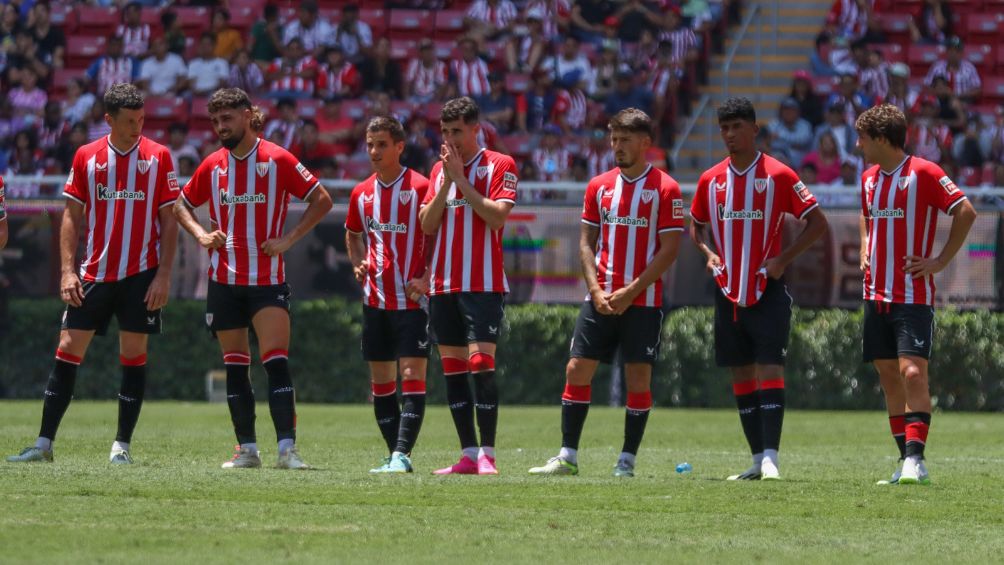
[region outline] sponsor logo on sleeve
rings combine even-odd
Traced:
[[[515,191],[517,187],[517,178],[515,174],[511,172],[505,172],[503,176],[503,190]]]
[[[72,167],[71,168],[69,172],[68,177],[66,181],[66,185],[72,185],[74,181],[74,171]]]
[[[939,182],[944,189],[948,195],[953,195],[958,192],[958,188],[954,182],[947,176],[943,176],[943,177],[939,179]]]
[[[297,163],[296,168],[297,171],[301,176],[304,180],[308,181],[312,180],[313,176],[303,165],[302,163]]]
[[[179,190],[179,185],[176,173],[172,171],[167,173],[167,178],[168,188],[173,191]]]
[[[802,202],[808,202],[812,198],[812,194],[803,182],[799,180],[793,187],[793,189],[796,193],[799,198]]]
[[[672,199],[672,217],[675,219],[684,219],[683,201],[682,199]]]

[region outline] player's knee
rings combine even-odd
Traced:
[[[592,373],[589,368],[587,362],[579,358],[571,358],[566,366],[566,381],[571,384],[576,385],[581,385],[590,384],[592,377]]]
[[[900,369],[900,374],[907,383],[920,383],[924,377],[923,373],[917,365],[910,364]]]
[[[475,374],[490,371],[494,371],[495,367],[495,361],[494,356],[480,351],[477,351],[470,356],[469,362],[470,372]]]
[[[418,367],[417,364],[401,362],[400,373],[402,380],[425,380],[425,372]]]

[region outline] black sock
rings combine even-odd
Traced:
[[[226,353],[224,357],[226,372],[226,383],[227,401],[238,444],[256,443],[255,420],[255,400],[249,374],[250,355],[243,353]]]
[[[643,437],[652,404],[650,391],[641,393],[627,393],[627,401],[626,405],[624,439],[622,452],[636,455]]]
[[[761,420],[760,403],[760,396],[756,379],[732,384],[742,427],[752,454],[762,453],[764,448],[763,433],[763,425]]]
[[[566,383],[565,390],[562,396],[562,411],[561,415],[562,437],[562,447],[578,450],[580,438],[589,409],[591,397],[591,386],[574,386]]]
[[[396,392],[396,382],[388,383],[372,383],[373,403],[375,417],[378,427],[385,442],[389,453],[393,451],[396,444],[401,414]]]
[[[763,446],[765,450],[778,450],[780,444],[784,414],[785,400],[785,391],[782,379],[765,381],[761,383],[760,398],[760,408],[763,427]]]
[[[394,450],[405,454],[409,454],[413,450],[423,422],[426,402],[426,388],[424,380],[402,380],[402,408],[396,446]]]
[[[476,403],[476,417],[481,440],[480,445],[484,447],[494,447],[498,422],[498,392],[494,368],[473,374]]]
[[[287,352],[283,350],[276,350],[263,355],[263,365],[267,373],[269,392],[269,408],[278,441],[288,439],[295,440],[296,434],[295,394],[288,365]]]
[[[901,414],[902,415],[890,416],[889,419],[891,432],[900,454],[900,459],[905,458],[906,454],[905,416]]]
[[[47,386],[44,394],[41,426],[39,436],[54,441],[60,422],[72,399],[76,379],[78,364],[65,361],[57,358],[50,374]]]
[[[121,358],[122,380],[118,397],[118,426],[116,441],[127,443],[131,442],[132,436],[140,414],[144,396],[146,380],[146,354],[133,359]]]
[[[468,379],[468,373],[446,375],[447,400],[462,448],[478,447],[474,422],[474,414],[473,397]]]

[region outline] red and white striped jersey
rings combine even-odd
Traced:
[[[499,0],[493,5],[487,0],[476,0],[470,7],[465,14],[467,18],[489,23],[496,28],[506,27],[519,17],[518,11],[514,3],[510,0]]]
[[[909,304],[934,305],[935,285],[933,276],[914,278],[904,270],[906,256],[930,257],[933,249],[939,211],[949,213],[966,198],[964,194],[937,164],[915,156],[907,156],[897,168],[890,172],[881,171],[878,165],[869,168],[862,176],[862,212],[867,222],[867,254],[870,265],[864,272],[864,300]]]
[[[407,282],[421,275],[426,271],[424,243],[426,239],[419,224],[418,213],[429,186],[429,180],[412,169],[404,168],[398,178],[389,184],[382,183],[375,174],[356,186],[350,196],[345,228],[354,233],[365,232],[368,245],[367,259],[368,273],[364,289],[364,303],[371,307],[388,310],[417,309],[420,305],[406,296]]]
[[[691,28],[680,24],[678,28],[661,32],[658,38],[660,42],[669,42],[672,46],[672,63],[678,65],[682,65],[690,49],[698,47],[698,41],[696,36]]]
[[[476,58],[470,62],[460,59],[452,61],[452,68],[455,79],[457,82],[458,91],[461,96],[469,96],[474,97],[482,95],[487,95],[491,93],[490,85],[488,79],[489,69],[485,61],[480,58]]]
[[[480,128],[477,134],[477,142],[478,146],[494,151],[497,147],[499,135],[497,129],[489,122],[483,120],[479,122]]]
[[[758,154],[757,158],[743,171],[736,170],[728,158],[706,171],[699,180],[691,209],[692,220],[702,224],[710,224],[715,246],[723,266],[714,274],[716,282],[727,299],[746,308],[756,303],[767,286],[767,276],[763,263],[781,253],[781,230],[786,212],[801,219],[818,206],[816,199],[790,168],[770,156]]]
[[[229,150],[222,148],[211,154],[201,163],[181,193],[188,207],[196,208],[208,202],[213,231],[217,229],[227,234],[226,247],[210,250],[209,278],[217,283],[241,286],[262,286],[282,284],[285,280],[284,262],[281,256],[268,257],[261,249],[266,240],[282,237],[290,195],[305,201],[313,191],[322,187],[317,179],[288,151],[270,141],[258,139],[253,149],[242,159],[236,158]]]
[[[132,57],[125,57],[113,58],[105,56],[97,60],[90,68],[94,70],[94,78],[97,82],[97,91],[102,93],[115,84],[132,82],[138,75],[138,70],[139,66]]]
[[[145,56],[149,49],[149,44],[151,36],[151,27],[147,24],[142,24],[135,28],[129,27],[124,24],[120,24],[117,28],[116,32],[116,36],[122,38],[123,42],[123,53],[128,56],[135,57]]]
[[[532,14],[542,18],[543,28],[543,32],[546,37],[556,37],[559,32],[557,21],[558,18],[568,19],[571,15],[571,3],[567,0],[532,0],[526,4],[524,15],[527,17]]]
[[[656,99],[665,99],[669,94],[669,88],[675,74],[674,69],[666,67],[656,66],[650,70],[647,85],[649,90]]]
[[[553,150],[538,147],[532,151],[532,159],[538,171],[541,181],[550,182],[563,180],[568,178],[571,166],[572,156],[570,152],[564,147],[559,147]]]
[[[174,203],[180,192],[169,149],[145,137],[141,137],[135,146],[123,152],[111,145],[108,137],[103,137],[77,149],[63,195],[83,205],[87,228],[85,257],[80,267],[80,277],[87,282],[113,282],[153,268],[159,265],[160,233],[159,209]]]
[[[326,65],[319,72],[317,78],[317,93],[323,97],[327,97],[333,94],[342,95],[346,87],[350,93],[355,92],[360,82],[360,77],[356,68],[351,62],[345,61],[340,68],[334,69]]]
[[[5,204],[5,185],[2,177],[0,177],[0,220],[6,220],[7,216]]]
[[[579,88],[569,90],[559,89],[552,112],[555,117],[563,115],[566,123],[572,130],[579,130],[584,126],[586,121],[588,112],[587,99],[584,93]]]
[[[597,150],[591,147],[585,151],[588,174],[590,178],[595,177],[604,172],[608,171],[616,165],[612,152],[608,147],[601,150]]]
[[[434,96],[439,88],[448,83],[449,79],[449,71],[445,62],[438,60],[433,63],[432,67],[426,67],[420,59],[412,59],[407,67],[405,79],[410,86],[410,91],[412,95],[424,98]]]
[[[884,62],[876,67],[870,67],[859,70],[859,82],[861,91],[871,98],[876,101],[885,99],[888,95],[889,89],[888,70],[889,66]]]
[[[940,162],[943,157],[943,149],[951,151],[953,136],[950,128],[946,124],[917,120],[909,130],[908,139],[916,156],[929,161]]]
[[[626,178],[618,167],[593,178],[587,186],[581,221],[600,229],[595,258],[599,286],[606,292],[611,293],[627,286],[643,272],[660,248],[659,233],[684,230],[683,201],[679,185],[670,175],[649,165],[645,172],[633,179]],[[662,303],[662,282],[661,277],[633,300],[635,306],[661,307]]]
[[[957,69],[951,69],[946,60],[939,60],[933,63],[925,78],[925,84],[931,86],[935,77],[941,76],[945,77],[956,95],[963,95],[974,89],[979,89],[983,85],[978,71],[973,63],[967,60],[961,60]]]
[[[291,74],[281,76],[271,82],[270,87],[271,92],[284,91],[289,91],[307,93],[314,93],[314,79],[303,78],[299,75],[305,71],[317,66],[316,60],[312,56],[302,57],[293,67]],[[274,61],[266,72],[266,74],[277,73],[283,68],[284,62],[284,58],[279,58]]]
[[[432,200],[440,189],[449,191],[443,216],[432,252],[430,295],[476,292],[508,293],[509,287],[504,270],[502,240],[503,229],[491,230],[480,216],[475,213],[455,183],[443,187],[442,161],[433,166],[430,176],[430,187],[423,202],[423,206]],[[477,192],[494,201],[516,203],[518,173],[513,157],[483,149],[465,164],[464,170],[468,180]]]
[[[838,34],[850,40],[858,39],[864,36],[868,28],[868,13],[858,5],[858,0],[835,0],[827,17],[827,22],[836,26]],[[865,0],[872,10],[877,12],[876,0]]]

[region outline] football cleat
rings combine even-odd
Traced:
[[[261,467],[261,461],[258,452],[248,449],[244,449],[237,445],[235,453],[231,460],[222,464],[221,467],[225,469],[242,468],[257,468]]]
[[[761,480],[772,481],[781,480],[781,479],[777,463],[769,458],[765,457],[761,464]]]
[[[117,465],[128,464],[134,463],[128,451],[129,450],[119,449],[113,449],[110,454],[110,463]]]
[[[477,462],[478,474],[481,475],[499,475],[495,462],[495,458],[485,455],[480,455]]]
[[[432,474],[437,475],[464,474],[475,475],[479,473],[479,467],[477,463],[467,456],[462,456],[458,462],[452,466],[436,470]]]
[[[922,458],[911,456],[904,459],[900,478],[897,484],[919,484],[926,485],[930,483],[929,476],[925,465]]]
[[[896,469],[889,480],[881,480],[875,483],[877,485],[893,485],[898,484],[901,475],[903,464],[903,459],[899,459]]]
[[[381,467],[370,470],[370,473],[377,474],[401,474],[413,472],[412,464],[406,454],[396,454],[391,457],[386,458],[384,463]]]
[[[629,462],[622,459],[617,462],[613,471],[613,477],[635,477],[634,465]]]
[[[25,448],[17,455],[10,456],[6,458],[7,462],[17,463],[22,462],[53,462],[53,453],[51,450],[47,451],[41,449],[33,446]]]
[[[559,456],[556,456],[549,459],[545,465],[540,467],[536,467],[529,469],[529,474],[534,475],[546,475],[550,476],[567,475],[578,475],[578,469],[577,465],[566,460]]]
[[[745,471],[739,474],[729,476],[726,480],[729,481],[752,480],[761,480],[762,476],[761,469],[761,465],[755,464]]]
[[[303,470],[311,469],[311,467],[303,461],[295,446],[290,448],[284,453],[280,453],[277,461],[276,468],[280,469]]]

